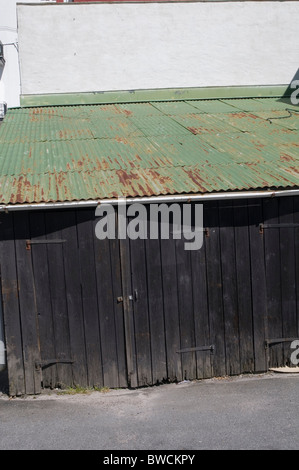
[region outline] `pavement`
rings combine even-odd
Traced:
[[[44,391],[41,395],[11,398],[0,392],[0,450],[62,450],[157,451],[175,451],[183,453],[194,450],[299,450],[299,374],[282,374],[270,372],[265,374],[211,379],[171,384],[133,390],[111,390],[107,392],[98,391],[82,394],[61,394],[58,390]]]

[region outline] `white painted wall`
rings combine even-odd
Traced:
[[[20,84],[18,60],[18,53],[16,48],[17,44],[17,33],[16,10],[16,2],[13,0],[0,0],[0,39],[4,46],[5,66],[0,68],[0,102],[6,102],[13,106],[19,106],[19,98]],[[13,43],[16,45],[4,45]]]
[[[6,62],[4,68],[0,67],[0,103],[4,102],[8,103],[8,107],[14,107],[19,106],[20,100],[20,85],[19,62],[17,46],[18,46],[17,20],[16,9],[17,0],[0,0],[0,41],[4,44],[4,53]],[[21,0],[25,3],[28,3],[33,0]],[[37,4],[43,0],[35,0]]]
[[[22,94],[33,94],[162,88],[219,86],[288,84],[298,69],[299,59],[298,24],[299,2],[256,2],[194,3],[81,4],[18,5],[18,14]]]

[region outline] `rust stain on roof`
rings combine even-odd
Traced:
[[[290,155],[285,153],[281,153],[280,158],[281,161],[285,161],[288,162],[292,161],[296,161],[296,159]]]

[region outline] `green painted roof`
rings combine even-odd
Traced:
[[[130,197],[263,189],[282,189],[299,187],[299,115],[298,108],[274,98],[245,98],[239,99],[190,100],[134,103],[35,107],[10,109],[0,127],[0,204],[52,202],[110,198],[121,196]]]

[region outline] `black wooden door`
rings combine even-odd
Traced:
[[[175,260],[168,260],[169,264],[163,268],[169,272],[162,272],[161,253],[161,240],[130,240],[121,240],[122,289],[122,295],[124,314],[128,376],[129,383],[132,387],[150,385],[169,380],[181,379],[181,358],[177,352],[180,348],[179,325],[176,285],[173,281],[176,270]],[[174,275],[171,279],[169,271]]]
[[[260,225],[260,233],[264,240],[265,254],[265,267],[267,294],[267,323],[265,344],[267,355],[267,368],[280,367],[284,365],[293,366],[291,359],[292,351],[291,346],[293,341],[298,338],[297,310],[297,301],[296,292],[298,288],[298,275],[296,271],[298,267],[298,244],[299,222],[295,205],[296,201],[289,197],[264,201],[264,223]]]
[[[161,260],[158,240],[138,240],[130,240],[129,244],[130,252],[131,290],[129,297],[130,306],[132,305],[130,311],[133,316],[134,324],[134,342],[135,346],[137,381],[139,386],[150,385],[167,379],[165,334],[163,300],[163,290],[161,272]]]
[[[30,249],[36,300],[38,330],[41,359],[39,367],[43,387],[71,386],[92,387],[124,387],[128,386],[125,347],[125,336],[122,305],[116,299],[122,295],[119,244],[118,240],[98,240],[95,236],[95,224],[94,211],[58,211],[38,212],[30,214],[31,238],[28,244]]]
[[[36,299],[38,332],[41,356],[41,361],[39,365],[43,387],[71,386],[75,384],[86,385],[86,376],[84,368],[84,350],[82,338],[82,328],[80,314],[80,280],[78,276],[78,267],[76,263],[76,252],[74,248],[75,239],[70,232],[74,215],[70,212],[50,212],[44,213],[39,212],[30,214],[31,238],[28,243],[31,255],[34,278],[34,287]]]
[[[156,384],[166,381],[177,381],[211,376],[211,356],[206,285],[205,250],[191,251],[185,250],[183,239],[175,239],[171,236],[167,239],[151,239],[148,235],[146,239],[132,239],[120,240],[120,252],[122,271],[122,296],[121,300],[123,305],[126,342],[126,353],[129,384],[134,387]]]

